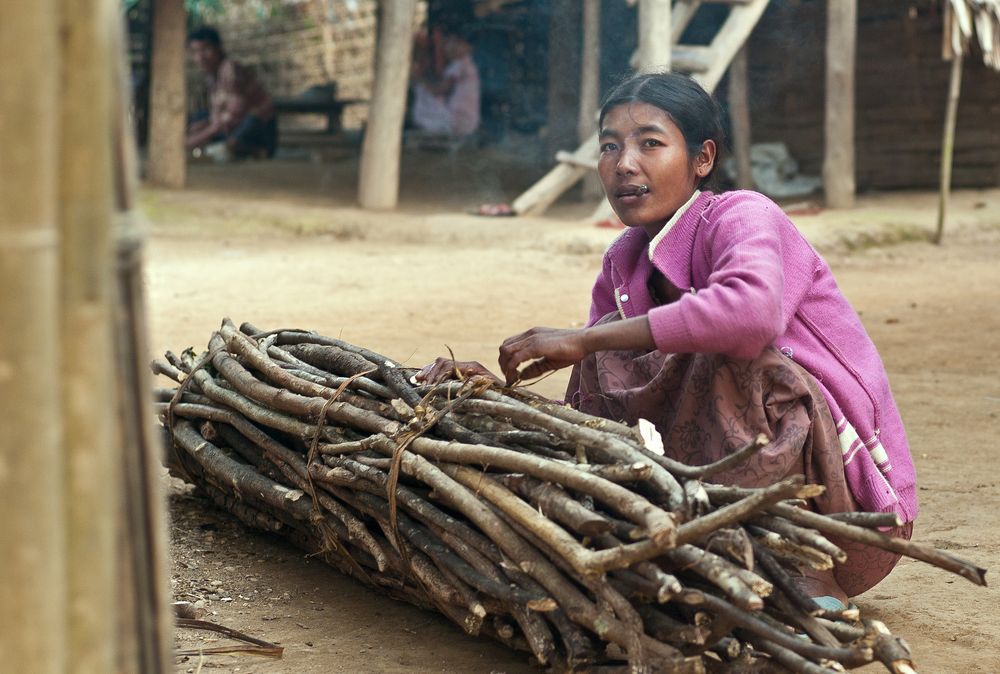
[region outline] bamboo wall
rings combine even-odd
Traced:
[[[856,151],[858,189],[931,188],[937,185],[949,65],[941,59],[942,22],[940,4],[937,0],[866,0],[860,2],[856,83]],[[753,142],[784,141],[805,173],[819,175],[823,156],[825,0],[774,0],[750,41],[750,87]],[[985,68],[976,49],[965,64],[955,149],[954,186],[979,187],[1000,185],[1000,75]]]

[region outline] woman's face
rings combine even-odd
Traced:
[[[652,239],[670,218],[691,196],[697,185],[710,171],[715,159],[715,143],[708,139],[695,157],[690,156],[682,133],[666,112],[651,104],[636,101],[615,106],[605,116],[599,139],[601,152],[598,164],[598,172],[606,194],[615,212],[626,226],[644,228]],[[640,189],[643,184],[647,191]]]

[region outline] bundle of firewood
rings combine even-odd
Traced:
[[[431,386],[416,384],[413,370],[367,349],[301,330],[264,331],[225,320],[204,353],[167,354],[152,367],[180,385],[157,391],[159,412],[171,439],[169,466],[247,524],[282,534],[346,573],[393,596],[442,612],[470,634],[486,633],[558,670],[593,668],[639,672],[776,671],[831,673],[879,660],[892,672],[914,672],[909,649],[879,622],[861,620],[857,610],[823,611],[794,582],[805,568],[829,569],[847,557],[829,538],[861,542],[920,559],[985,585],[984,570],[933,548],[880,534],[876,528],[899,525],[895,515],[874,513],[818,514],[803,506],[823,489],[792,478],[761,490],[711,485],[711,474],[738,464],[767,443],[763,436],[714,465],[690,467],[647,449],[637,429],[586,415],[521,389],[504,389],[481,377]]]

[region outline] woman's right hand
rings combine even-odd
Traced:
[[[450,379],[462,380],[475,375],[487,377],[501,384],[503,383],[499,378],[479,362],[475,361],[457,361],[447,358],[439,357],[432,363],[426,366],[414,376],[418,384],[437,384]]]

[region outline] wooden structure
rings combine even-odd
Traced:
[[[125,109],[122,31],[118,0],[43,0],[9,5],[0,24],[0,56],[5,62],[5,85],[0,91],[0,136],[4,180],[0,182],[0,372],[0,512],[0,538],[5,548],[0,560],[0,643],[5,669],[36,674],[126,672],[161,674],[173,670],[164,523],[152,431],[150,388],[144,364],[148,352],[142,320],[141,238],[130,224],[134,169]]]
[[[689,73],[708,91],[713,91],[744,44],[766,8],[768,0],[712,0],[731,5],[729,13],[708,46],[678,44],[681,35],[702,4],[702,0],[679,0],[671,10],[669,3],[646,2],[644,13],[640,13],[640,24],[644,19],[660,26],[669,26],[670,41],[661,41],[673,45],[669,60],[649,44],[655,39],[651,32],[645,32],[640,28],[640,47],[636,66],[639,70],[656,68],[656,61],[643,62],[638,59],[651,59],[668,60],[675,70]],[[514,211],[521,215],[540,215],[568,189],[578,182],[595,165],[598,151],[597,135],[592,133],[574,153],[561,154],[557,157],[560,163],[512,203]]]
[[[943,57],[951,62],[950,76],[942,144],[940,168],[940,196],[936,230],[933,239],[939,245],[942,240],[951,186],[951,178],[958,104],[964,56],[970,49],[974,33],[978,35],[979,44],[982,51],[984,63],[993,70],[1000,71],[1000,0],[944,0],[945,20],[943,35]]]
[[[394,209],[398,203],[400,158],[416,8],[416,0],[399,0],[383,4],[380,18],[378,52],[372,106],[362,149],[358,194],[358,200],[362,208],[378,210]]]
[[[853,207],[856,188],[855,177],[855,56],[857,44],[857,0],[827,0],[826,63],[825,91],[824,142],[825,152],[822,171],[826,205],[832,208]]]
[[[185,104],[185,76],[184,71],[186,40],[186,15],[184,0],[156,0],[153,9],[153,42],[151,66],[151,79],[155,84],[150,91],[149,158],[147,177],[151,184],[173,188],[183,188],[186,178],[186,154],[184,140],[186,123]]]

